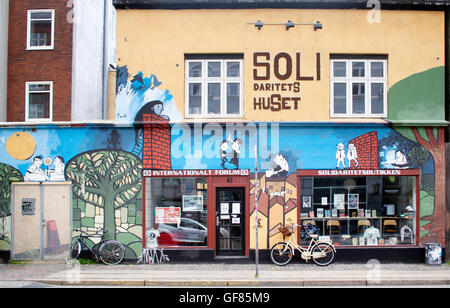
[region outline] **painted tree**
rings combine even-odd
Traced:
[[[445,143],[444,130],[443,128],[423,127],[404,127],[395,129],[405,137],[417,142],[430,152],[434,160],[435,169],[434,210],[431,215],[423,216],[421,217],[421,221],[426,222],[422,229],[429,232],[423,237],[422,241],[424,242],[440,240],[445,238],[445,225],[444,220],[446,207],[445,206]]]
[[[4,164],[0,163],[0,217],[10,216],[10,206],[11,182],[23,182],[23,177],[19,170],[9,165]]]
[[[127,203],[138,195],[142,187],[142,162],[138,157],[131,153],[119,150],[96,150],[79,154],[69,161],[66,165],[66,179],[72,181],[74,195],[96,206],[103,208],[104,214],[104,224],[105,240],[116,239],[116,222],[115,211],[127,205]]]

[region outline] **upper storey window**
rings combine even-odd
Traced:
[[[386,58],[376,57],[332,57],[330,61],[330,113],[331,117],[387,117],[387,62]]]
[[[186,118],[231,118],[242,117],[243,113],[243,61],[241,56],[208,57],[202,56],[186,57],[185,66],[185,76]]]
[[[55,12],[52,8],[47,10],[28,10],[27,27],[27,50],[39,50],[54,49],[54,28]]]

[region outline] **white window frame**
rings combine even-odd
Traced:
[[[336,58],[330,59],[330,117],[341,118],[386,118],[388,113],[387,94],[387,59],[367,58],[356,58],[341,58],[343,59]],[[355,83],[365,83],[365,113],[353,113],[353,107],[352,84]],[[334,83],[346,83],[346,113],[334,113]],[[383,113],[372,113],[371,106],[371,83],[383,83]],[[365,77],[352,77],[352,62],[365,62]],[[383,62],[383,77],[371,77],[370,74],[371,62]],[[334,77],[334,62],[346,62],[346,77]]]
[[[55,24],[55,10],[53,9],[40,9],[38,10],[28,10],[27,13],[27,50],[50,50],[54,49]],[[51,20],[47,19],[33,19],[33,21],[51,21],[51,44],[48,46],[31,46],[31,14],[34,13],[51,13]]]
[[[242,118],[243,116],[243,59],[225,58],[219,58],[205,59],[199,58],[201,59],[185,59],[185,118],[190,118],[194,119],[199,118]],[[208,100],[208,83],[220,83],[221,94],[220,101],[220,114],[207,114]],[[240,93],[239,102],[239,113],[235,114],[225,114],[227,106],[227,83],[239,83],[239,89]],[[189,83],[201,83],[201,114],[189,114]],[[208,62],[221,62],[221,77],[207,77],[208,69]],[[189,77],[189,64],[192,62],[202,62],[202,72],[201,77]],[[239,77],[226,77],[227,62],[239,62]]]
[[[26,82],[26,87],[25,91],[26,95],[25,100],[25,121],[28,122],[50,122],[52,121],[53,109],[53,82],[51,81],[34,81],[32,82]],[[49,93],[49,118],[29,118],[29,103],[30,93]],[[47,91],[30,91],[30,86],[32,85],[49,85],[50,89]]]

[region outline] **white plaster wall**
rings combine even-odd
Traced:
[[[6,122],[7,100],[7,73],[8,61],[7,63],[8,55],[8,31],[9,9],[9,0],[0,0],[0,122]]]
[[[107,113],[106,110],[102,110],[103,86],[103,30],[104,0],[74,0],[73,19],[74,26],[73,39],[73,71],[72,94],[72,121],[87,121],[100,120],[106,117]],[[112,0],[108,0],[110,8],[109,18],[106,29],[108,37],[113,37],[108,39],[109,45],[107,58],[110,63],[115,57],[115,11],[112,5]]]

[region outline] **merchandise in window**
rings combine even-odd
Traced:
[[[146,239],[147,247],[153,246],[164,247],[173,246],[177,247],[192,246],[207,246],[207,178],[186,178],[147,178],[146,183]]]
[[[300,177],[301,193],[300,202],[301,212],[300,216],[301,225],[313,224],[320,229],[320,236],[332,240],[335,245],[350,246],[379,246],[402,245],[415,245],[417,233],[416,226],[416,176],[373,176],[363,177],[359,176],[349,177]]]
[[[232,58],[228,59],[186,59],[186,117],[190,118],[203,117],[217,118],[232,117],[241,117],[243,112],[243,94],[243,64],[242,59],[237,59]]]
[[[387,60],[382,58],[366,58],[362,59],[345,57],[341,58],[335,56],[330,61],[330,114],[334,117],[387,117]]]
[[[54,37],[54,10],[28,10],[28,20],[27,43],[27,49],[53,49]]]

